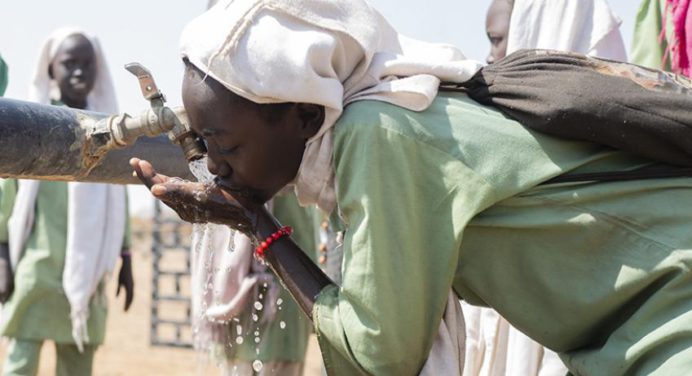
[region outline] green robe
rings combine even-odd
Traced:
[[[23,254],[14,273],[15,289],[11,297],[3,307],[0,335],[27,340],[52,340],[59,343],[74,343],[71,331],[70,306],[62,286],[62,274],[65,262],[67,235],[68,209],[67,205],[68,191],[66,182],[43,181],[39,186],[37,198],[34,225]],[[106,324],[107,301],[101,284],[92,298],[90,304],[90,312],[87,327],[90,344],[103,344]],[[0,189],[0,199],[2,211],[0,215],[0,242],[8,243],[7,224],[13,206],[17,188],[16,180],[3,180]]]
[[[328,286],[320,293],[314,308],[314,325],[329,375],[416,375],[423,365],[437,333],[450,287],[471,304],[493,307],[513,325],[559,354],[574,374],[604,375],[688,372],[692,367],[692,277],[688,267],[692,262],[692,211],[692,179],[686,178],[592,184],[536,185],[564,173],[621,170],[642,166],[647,161],[590,144],[560,140],[530,131],[491,108],[480,106],[462,94],[442,93],[425,112],[412,112],[382,102],[364,101],[349,105],[336,126],[333,140],[338,208],[347,227],[344,243],[343,281],[340,287]]]
[[[253,313],[261,317],[262,312],[248,307],[239,318],[242,329],[243,343],[239,345],[234,341],[237,337],[236,321],[232,321],[228,328],[230,341],[230,346],[226,348],[226,355],[228,359],[249,362],[259,360],[263,362],[276,361],[304,362],[308,339],[311,332],[311,324],[285,288],[281,286],[279,296],[281,302],[274,318],[268,325],[257,326],[252,320]],[[317,224],[318,217],[316,208],[304,208],[300,207],[294,194],[277,195],[273,200],[273,213],[282,225],[294,227],[292,237],[296,243],[312,257],[316,254]],[[259,332],[260,343],[255,342],[255,329]]]

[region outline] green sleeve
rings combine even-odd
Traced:
[[[0,96],[3,96],[7,87],[8,83],[8,67],[4,60],[3,60],[1,56],[0,57]]]
[[[17,191],[17,187],[16,180],[12,179],[0,179],[0,243],[8,243],[9,239],[7,227],[8,221],[12,211]]]
[[[487,182],[459,161],[429,144],[374,124],[340,124],[340,129],[350,129],[346,135],[335,135],[335,161],[339,209],[347,227],[344,240],[343,281],[340,287],[332,285],[324,289],[319,295],[313,311],[314,323],[324,361],[329,374],[350,375],[362,374],[393,375],[417,374],[426,360],[438,329],[457,264],[463,228],[491,193]],[[378,114],[380,123],[392,122],[383,114]]]

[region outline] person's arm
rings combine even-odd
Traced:
[[[326,275],[295,242],[288,237],[283,237],[273,243],[265,252],[265,260],[280,279],[306,315],[311,319],[314,304],[320,292],[327,286],[333,283]],[[254,234],[257,240],[261,242],[279,229],[278,221],[262,206],[258,211]]]
[[[121,267],[118,274],[118,282],[116,292],[116,297],[119,297],[121,289],[124,290],[125,296],[124,311],[128,311],[134,299],[134,281],[132,269],[132,261],[129,247],[121,249]]]
[[[326,287],[320,294],[313,310],[315,329],[325,363],[330,372],[343,371],[348,374],[417,374],[426,361],[438,330],[457,266],[463,229],[490,193],[487,182],[459,161],[436,147],[394,130],[370,124],[362,124],[354,131],[335,136],[335,160],[339,208],[347,225],[343,248],[342,283],[340,287]],[[376,114],[376,121],[388,122],[385,114]]]
[[[230,226],[255,238],[259,243],[279,229],[278,221],[261,205],[247,203],[243,206],[227,192],[213,183],[197,183],[169,177],[156,173],[152,165],[147,162],[135,158],[130,163],[141,181],[149,187],[154,195],[176,211],[182,219],[192,223],[209,222]],[[307,316],[312,319],[312,309],[317,296],[324,287],[332,283],[323,271],[288,237],[282,237],[271,245],[265,253],[265,259],[292,295]]]
[[[10,297],[13,292],[14,286],[13,281],[14,277],[12,272],[10,259],[9,254],[9,248],[7,243],[0,243],[0,304],[4,304]]]
[[[14,276],[12,268],[8,243],[9,239],[7,228],[7,223],[11,214],[14,203],[14,199],[16,194],[16,180],[4,180],[0,179],[0,304],[4,303],[9,299],[13,292],[14,286]]]
[[[131,241],[131,231],[129,214],[127,193],[125,193],[125,229],[122,248],[120,253],[121,259],[121,267],[118,276],[118,282],[116,292],[116,297],[120,296],[119,295],[122,288],[125,293],[124,311],[128,311],[134,299],[134,281],[132,269],[132,259],[130,251]]]

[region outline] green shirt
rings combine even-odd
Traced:
[[[59,343],[74,343],[71,331],[70,306],[62,286],[62,273],[64,268],[66,251],[68,214],[67,201],[67,182],[42,181],[39,187],[36,202],[34,225],[21,258],[14,273],[15,289],[11,297],[3,307],[0,329],[1,336],[32,340],[42,340],[49,339]],[[90,345],[103,343],[105,333],[107,306],[102,283],[90,301],[90,312],[87,327]],[[17,190],[16,180],[3,180],[0,189],[0,206],[2,210],[0,217],[0,242],[8,243],[7,221],[10,216]]]
[[[559,351],[573,372],[592,375],[613,375],[631,371],[648,372],[661,365],[663,359],[680,352],[681,345],[692,349],[691,338],[661,344],[672,329],[692,326],[692,287],[676,285],[690,277],[687,269],[692,257],[689,204],[692,200],[692,179],[674,179],[595,184],[536,185],[563,173],[620,170],[641,166],[645,161],[590,144],[564,141],[532,132],[494,110],[477,104],[462,94],[442,93],[426,112],[412,112],[381,102],[367,101],[350,104],[334,129],[334,154],[338,207],[346,227],[342,286],[329,286],[319,294],[314,310],[314,323],[326,367],[330,375],[415,375],[423,366],[435,338],[450,287],[470,303],[493,307],[519,329],[550,348]],[[689,370],[690,353],[666,365]]]

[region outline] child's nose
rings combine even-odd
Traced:
[[[229,177],[233,171],[228,164],[224,162],[215,162],[212,157],[207,157],[207,166],[209,171],[213,174],[217,176],[222,178]]]

